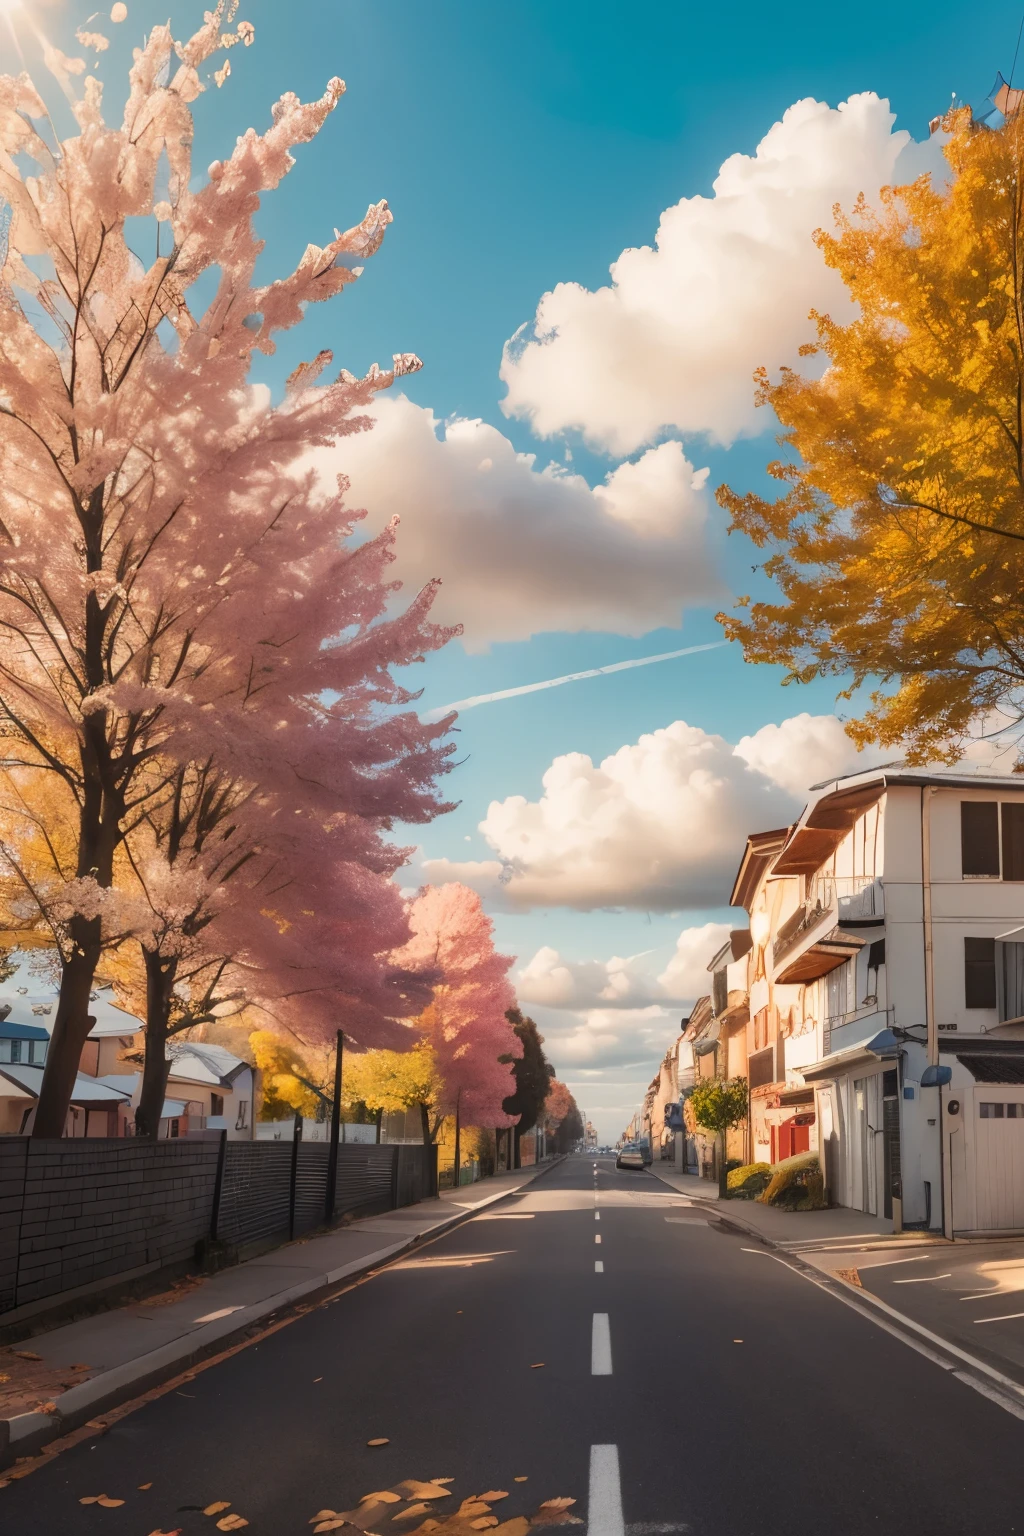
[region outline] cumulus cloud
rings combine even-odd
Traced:
[[[583,1014],[567,1014],[553,1020],[547,1017],[541,1018],[546,1053],[561,1077],[571,1070],[604,1073],[611,1069],[639,1068],[646,1081],[679,1029],[679,1021],[668,1016],[662,1008],[651,1006],[644,1009],[627,1012],[595,1009]]]
[[[616,468],[598,487],[556,465],[539,469],[534,455],[517,453],[506,436],[480,420],[438,421],[430,410],[401,397],[378,397],[373,405],[374,427],[316,455],[317,468],[332,479],[341,470],[351,479],[350,503],[368,508],[370,529],[376,530],[396,514],[402,518],[395,572],[413,590],[435,576],[444,582],[432,614],[438,621],[464,623],[466,648],[479,651],[495,641],[521,640],[539,632],[588,630],[640,636],[656,628],[678,626],[686,606],[705,606],[725,595],[705,551],[707,469],[695,469],[677,442],[667,442]]]
[[[741,738],[734,750],[748,765],[797,797],[802,797],[811,785],[824,782],[838,774],[871,767],[893,756],[892,749],[867,748],[857,753],[838,718],[833,715],[811,715],[805,712],[775,724],[765,725],[754,734]]]
[[[810,98],[796,102],[764,136],[753,155],[735,154],[723,163],[710,197],[686,197],[662,214],[654,245],[625,250],[611,266],[612,285],[593,291],[564,281],[542,297],[533,322],[507,345],[500,374],[509,388],[503,409],[527,420],[541,437],[578,428],[593,446],[622,456],[669,430],[685,434],[701,433],[724,445],[768,425],[754,408],[752,374],[757,367],[797,363],[799,345],[814,336],[808,313],[813,307],[844,319],[851,309],[839,275],[826,267],[811,237],[817,227],[831,228],[834,203],[850,208],[861,191],[873,200],[882,186],[909,180],[942,164],[937,144],[916,145],[905,131],[894,132],[889,104],[871,92],[852,96],[835,110]]]
[[[515,974],[517,997],[524,1003],[559,1009],[632,1010],[692,1003],[708,986],[707,963],[729,936],[729,924],[709,923],[682,930],[667,966],[658,973],[650,964],[650,953],[609,959],[577,962],[564,959],[555,948],[544,946]]]
[[[682,721],[640,737],[597,764],[580,752],[556,757],[542,777],[542,794],[534,801],[520,795],[491,803],[479,827],[497,857],[481,861],[428,860],[423,868],[432,882],[457,879],[474,886],[506,909],[521,910],[536,906],[563,906],[585,911],[608,907],[677,911],[724,906],[747,834],[789,824],[800,814],[807,784],[869,765],[841,730],[820,722],[832,718],[803,715],[747,738],[737,746]]]

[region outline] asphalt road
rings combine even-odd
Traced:
[[[1023,1423],[768,1255],[744,1236],[722,1234],[650,1173],[616,1173],[610,1160],[573,1159],[450,1234],[120,1421],[114,1428],[0,1492],[2,1536],[214,1534],[217,1519],[201,1513],[212,1501],[229,1501],[253,1536],[300,1536],[320,1509],[349,1510],[365,1494],[409,1478],[452,1478],[456,1496],[508,1489],[501,1517],[531,1512],[550,1497],[572,1497],[592,1536],[828,1536],[869,1531],[897,1536],[1024,1532]],[[79,1505],[79,1498],[100,1493],[126,1501],[118,1508]]]

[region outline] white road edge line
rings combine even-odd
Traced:
[[[621,1491],[618,1450],[616,1445],[591,1445],[588,1502],[588,1536],[625,1536]]]
[[[891,1283],[901,1285],[917,1283],[927,1283],[951,1277],[951,1271],[940,1275],[929,1277],[916,1277],[898,1280],[895,1280]]]
[[[993,1401],[1013,1415],[1024,1421],[1024,1403],[1012,1399],[1024,1398],[1024,1388],[1007,1376],[901,1313],[866,1289],[856,1293],[842,1281],[840,1289],[827,1286],[786,1261],[783,1257],[758,1249],[743,1248],[743,1252],[771,1258],[798,1276],[853,1310],[878,1327]],[[1006,1396],[963,1372],[957,1371],[949,1359],[903,1332],[903,1328],[909,1328],[996,1382],[1010,1395]],[[902,1328],[882,1320],[860,1302],[860,1296],[901,1324]]]
[[[595,1266],[594,1264],[595,1273],[604,1273],[604,1268],[603,1261],[599,1260],[595,1260]]]
[[[1014,1314],[1008,1314],[990,1318],[986,1318],[973,1320],[975,1325],[999,1321],[1012,1320],[1024,1317],[1024,1313],[1019,1312]]]
[[[593,1313],[591,1375],[613,1375],[609,1317],[608,1314]]]

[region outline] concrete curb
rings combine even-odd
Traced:
[[[544,1165],[517,1186],[488,1195],[472,1208],[442,1219],[428,1229],[349,1263],[287,1288],[71,1388],[56,1397],[54,1413],[31,1412],[0,1420],[0,1471],[21,1457],[34,1455],[48,1443],[82,1426],[91,1418],[149,1390],[201,1361],[243,1340],[253,1325],[300,1301],[316,1302],[343,1281],[356,1280],[423,1243],[466,1223],[488,1205],[513,1196],[565,1160],[560,1157]]]

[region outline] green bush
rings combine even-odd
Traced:
[[[770,1182],[756,1197],[760,1203],[789,1210],[813,1210],[824,1208],[824,1190],[818,1154],[814,1152],[804,1152],[772,1165]]]
[[[737,1165],[728,1173],[727,1182],[730,1196],[745,1199],[752,1199],[759,1195],[768,1185],[772,1176],[772,1171],[768,1163],[755,1163],[746,1165]]]

